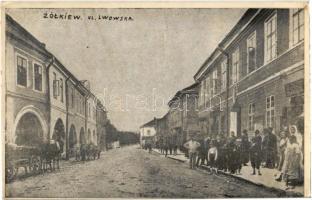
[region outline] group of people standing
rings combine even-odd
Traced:
[[[156,145],[156,148],[160,149],[161,154],[164,154],[165,156],[170,155],[177,155],[178,147],[178,145],[176,139],[173,137],[169,137],[167,138],[161,138],[157,141],[156,142],[155,147]]]
[[[264,128],[262,135],[259,130],[255,130],[254,135],[250,140],[248,136],[247,130],[243,130],[242,136],[236,136],[232,131],[228,137],[224,134],[220,134],[213,136],[195,140],[193,136],[183,145],[188,151],[188,156],[190,160],[190,168],[194,169],[200,165],[206,164],[212,173],[216,173],[220,170],[234,174],[240,174],[241,172],[242,166],[248,166],[250,162],[252,170],[251,175],[262,175],[260,168],[278,169],[281,175],[277,175],[276,181],[285,181],[288,188],[292,188],[303,182],[303,137],[301,133],[294,124],[288,129],[283,129],[278,137],[274,132],[273,128]]]

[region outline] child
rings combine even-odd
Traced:
[[[214,169],[216,174],[217,172],[217,167],[216,163],[218,156],[218,151],[217,149],[215,140],[212,140],[211,143],[212,143],[208,151],[208,161],[210,164],[210,169],[212,173],[213,171]]]
[[[242,163],[243,163],[242,158],[243,157],[242,154],[242,141],[239,137],[238,139],[236,139],[234,150],[234,164],[235,162],[234,166],[235,172],[236,174],[240,174],[241,173]]]

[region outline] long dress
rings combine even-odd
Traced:
[[[300,148],[298,144],[296,143],[292,144],[288,144],[286,150],[285,158],[285,162],[283,168],[283,172],[286,176],[287,174],[288,179],[291,180],[301,181],[303,177],[302,170],[302,153]]]

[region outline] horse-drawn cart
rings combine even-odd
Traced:
[[[27,146],[18,146],[14,144],[6,144],[5,155],[5,174],[6,182],[9,182],[17,176],[20,168],[24,168],[24,170],[25,174],[32,173],[39,171],[41,166],[40,161],[39,151],[37,147]]]

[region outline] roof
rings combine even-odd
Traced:
[[[195,93],[197,93],[197,87],[199,84],[200,83],[196,82],[191,85],[183,89],[178,91],[168,103],[169,106],[177,99],[181,97],[181,95]]]
[[[17,22],[13,19],[10,15],[6,14],[6,25],[9,25],[14,28],[19,29],[16,31],[18,31],[26,38],[33,42],[36,46],[40,48],[41,50],[46,51],[45,46],[45,44],[41,42],[29,32]],[[44,52],[48,54],[50,53],[48,52]]]
[[[217,55],[217,53],[219,53],[218,47],[225,47],[227,42],[236,37],[238,36],[236,36],[247,23],[248,25],[249,20],[258,13],[261,9],[248,9],[242,16],[237,23],[231,30],[221,41],[218,45],[210,55],[204,62],[199,69],[195,74],[193,77],[196,81],[199,77],[197,77],[202,71],[206,71],[207,70],[209,66],[207,66]]]
[[[140,128],[147,127],[152,127],[156,125],[156,118],[154,118],[154,119],[142,125]]]

